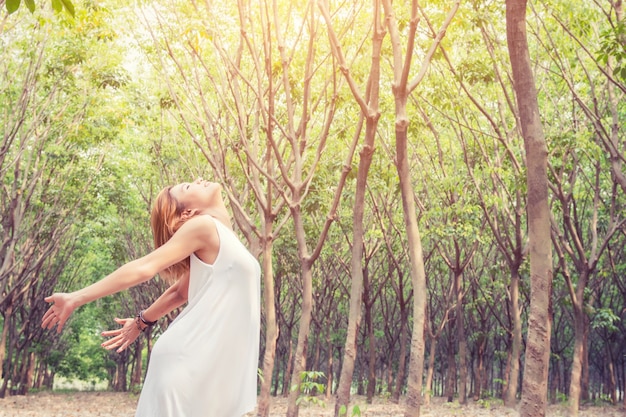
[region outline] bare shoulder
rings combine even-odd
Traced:
[[[179,231],[182,231],[183,227],[187,229],[189,234],[189,241],[194,241],[198,243],[194,252],[199,259],[208,264],[212,264],[215,260],[219,251],[220,243],[220,239],[216,224],[216,220],[209,215],[196,215],[185,222]]]
[[[211,216],[207,215],[196,215],[187,220],[184,224],[180,227],[179,232],[183,232],[183,234],[190,234],[199,237],[210,237],[216,235],[216,227],[215,220]]]

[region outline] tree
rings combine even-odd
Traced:
[[[320,1],[318,4],[325,20],[334,54],[356,100],[360,109],[360,120],[365,119],[365,131],[364,144],[360,154],[355,193],[352,241],[351,264],[351,275],[350,308],[341,376],[338,384],[334,416],[345,414],[349,403],[355,362],[357,354],[357,335],[361,320],[364,274],[363,261],[364,221],[365,199],[368,175],[374,151],[374,144],[380,113],[379,109],[380,69],[381,47],[384,35],[382,28],[380,4],[374,1],[371,64],[365,95],[360,92],[356,83],[349,71],[348,65],[337,36],[333,27],[327,2]],[[360,137],[361,128],[356,130]]]
[[[424,78],[428,66],[459,6],[459,0],[453,3],[424,57],[417,75],[413,79],[409,79],[414,50],[415,35],[418,22],[418,0],[411,1],[410,28],[407,35],[406,56],[402,54],[400,34],[392,5],[389,0],[383,0],[387,26],[390,35],[393,54],[393,92],[395,104],[396,165],[402,198],[402,205],[409,249],[411,280],[413,287],[413,331],[411,343],[411,355],[407,399],[406,416],[419,415],[423,382],[422,378],[425,347],[424,337],[426,304],[426,284],[422,244],[417,222],[412,181],[408,161],[408,133],[409,121],[406,110],[408,97]]]
[[[547,383],[550,352],[552,273],[552,259],[550,233],[550,214],[548,196],[547,158],[548,154],[542,127],[536,89],[532,72],[526,30],[526,0],[506,0],[506,18],[507,42],[513,76],[513,82],[519,114],[519,123],[525,143],[527,172],[527,209],[529,233],[531,282],[531,299],[528,336],[525,358],[524,374],[520,412],[525,417],[545,415],[547,403]]]
[[[71,36],[71,30],[61,31],[54,36],[46,27],[36,26],[30,34],[18,28],[4,34],[14,42],[3,51],[1,82],[4,87],[0,99],[3,117],[3,131],[0,156],[0,173],[3,179],[0,203],[2,239],[0,246],[0,309],[4,318],[4,325],[14,337],[0,341],[0,360],[7,360],[4,364],[9,375],[4,380],[0,395],[4,396],[10,381],[23,392],[28,390],[17,370],[21,360],[33,361],[31,357],[19,359],[15,348],[19,347],[25,353],[35,341],[42,339],[42,330],[36,325],[37,315],[43,307],[43,296],[52,289],[64,270],[64,261],[68,260],[76,246],[74,241],[68,238],[75,230],[72,223],[84,212],[82,203],[90,182],[103,160],[97,150],[90,151],[90,142],[81,138],[78,132],[86,116],[86,109],[89,98],[75,93],[81,88],[81,79],[75,73],[89,35],[79,43],[62,45],[64,40]],[[64,55],[64,59],[51,60],[48,55],[51,50]],[[41,275],[47,278],[41,283]]]

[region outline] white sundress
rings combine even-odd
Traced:
[[[188,297],[188,304],[156,342],[152,351],[145,380],[136,411],[136,417],[240,417],[255,408],[257,396],[257,372],[259,353],[260,323],[260,267],[258,262],[230,229],[214,219],[220,240],[219,252],[213,265],[205,264],[193,253],[190,258],[190,271]]]

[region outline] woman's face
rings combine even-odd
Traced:
[[[184,209],[197,209],[201,211],[206,208],[210,208],[221,202],[221,186],[217,183],[206,181],[204,181],[200,178],[195,181],[190,183],[182,183],[175,186],[170,190],[171,195],[182,205]]]

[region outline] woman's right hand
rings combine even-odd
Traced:
[[[105,337],[113,337],[100,345],[108,350],[111,350],[117,348],[116,352],[121,352],[127,348],[131,344],[135,341],[141,332],[138,327],[134,318],[127,318],[123,319],[115,318],[115,322],[123,326],[116,330],[111,330],[102,332],[101,335]]]
[[[63,327],[70,316],[77,306],[75,298],[71,293],[55,293],[52,295],[45,298],[45,301],[52,304],[43,316],[41,327],[47,329],[52,329],[57,325],[57,333],[60,333]]]

